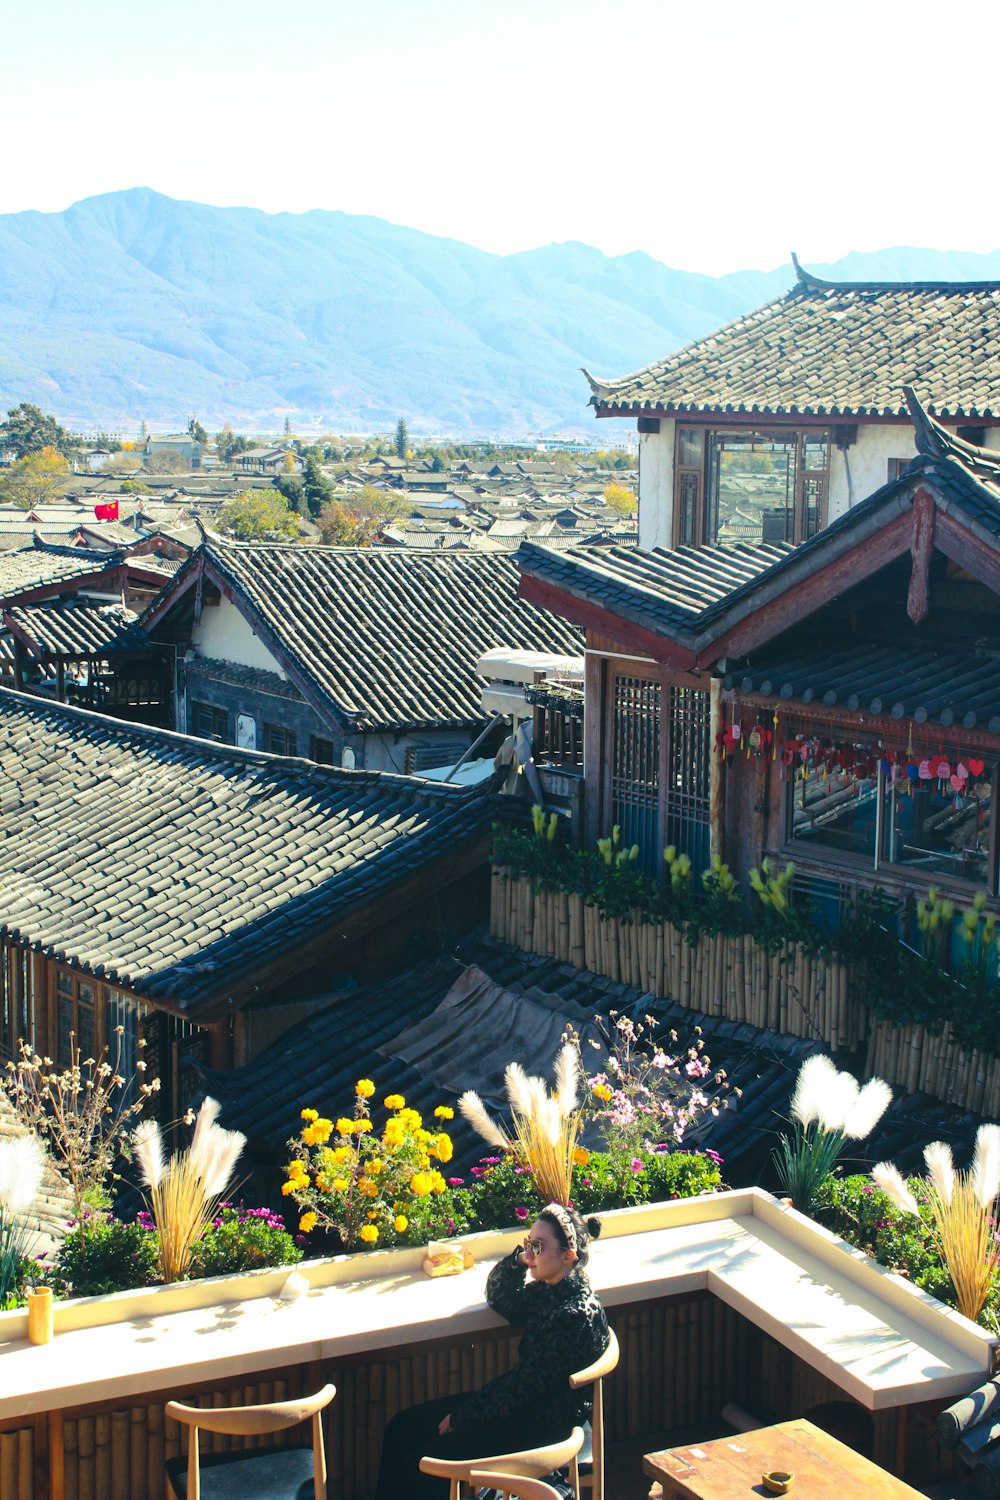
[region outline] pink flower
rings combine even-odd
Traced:
[[[525,1221],[529,1216],[528,1208],[519,1206],[515,1208],[515,1217],[520,1221]]]

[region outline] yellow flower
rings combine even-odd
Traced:
[[[422,1119],[419,1113],[411,1108],[406,1108],[399,1112],[398,1118],[402,1125],[413,1130],[418,1130],[422,1125]]]
[[[436,1171],[431,1171],[429,1175],[431,1182],[431,1191],[436,1194],[443,1193],[446,1189],[446,1184],[442,1175]]]
[[[453,1146],[450,1138],[446,1133],[441,1133],[437,1138],[435,1153],[439,1161],[443,1163],[447,1163],[452,1159],[453,1151]]]
[[[573,1164],[581,1166],[585,1166],[589,1163],[590,1155],[586,1149],[581,1147],[576,1147],[573,1153]]]
[[[430,1156],[425,1153],[420,1155],[419,1160],[419,1164],[420,1168],[425,1170],[429,1168],[430,1164]]]
[[[368,1164],[368,1171],[372,1176],[376,1176],[382,1173],[385,1169],[385,1165],[380,1158],[375,1157],[370,1160]]]
[[[318,1113],[315,1109],[307,1108],[301,1111],[300,1116],[303,1119],[310,1122],[315,1121],[318,1117]]]
[[[394,1228],[395,1232],[401,1234],[405,1232],[408,1227],[408,1219],[404,1214],[398,1214],[394,1220]]]
[[[378,1238],[378,1231],[377,1227],[371,1224],[365,1224],[360,1231],[360,1237],[363,1242],[370,1244],[376,1243]]]
[[[331,1121],[322,1118],[318,1118],[303,1129],[301,1133],[303,1142],[308,1145],[322,1145],[326,1143],[333,1130],[333,1125]]]
[[[386,1109],[397,1110],[402,1109],[405,1105],[405,1101],[404,1097],[398,1094],[389,1094],[384,1100],[384,1105]]]
[[[405,1138],[405,1131],[399,1124],[398,1120],[389,1120],[383,1132],[383,1146],[394,1149],[402,1145]]]
[[[352,1160],[353,1155],[352,1148],[346,1145],[336,1147],[331,1154],[335,1163],[343,1163]]]
[[[286,1196],[290,1195],[295,1191],[296,1185],[294,1180],[289,1180],[282,1184],[281,1189],[282,1194]]]
[[[431,1176],[429,1173],[421,1171],[416,1173],[411,1177],[410,1184],[410,1188],[414,1195],[420,1197],[426,1196],[431,1193],[433,1185]]]
[[[339,1134],[344,1135],[352,1135],[354,1128],[354,1121],[346,1117],[340,1117],[336,1123],[336,1129]]]
[[[612,1091],[607,1084],[600,1083],[593,1085],[593,1092],[597,1098],[604,1102],[608,1102],[612,1096]]]
[[[300,1160],[294,1160],[285,1169],[289,1177],[297,1177],[303,1174],[307,1171],[307,1167],[305,1163]]]
[[[358,1134],[372,1131],[372,1122],[368,1119],[360,1119],[355,1122],[355,1129]]]
[[[371,1197],[377,1196],[378,1192],[378,1187],[377,1183],[367,1176],[362,1176],[358,1181],[358,1190],[364,1195]]]
[[[357,1096],[361,1098],[370,1098],[375,1092],[375,1085],[370,1079],[362,1078],[356,1083],[355,1090]]]
[[[370,1221],[377,1219],[377,1212],[374,1210],[369,1211],[367,1216]]]
[[[311,1211],[306,1213],[300,1218],[299,1225],[299,1231],[302,1233],[309,1233],[314,1227],[317,1222],[317,1214]]]
[[[452,1120],[454,1117],[454,1110],[447,1106],[437,1106],[434,1111],[435,1117],[444,1120]]]
[[[332,1186],[334,1190],[341,1193],[346,1192],[349,1186],[349,1180],[342,1177],[333,1179]]]

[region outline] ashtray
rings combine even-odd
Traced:
[[[766,1489],[773,1494],[786,1494],[791,1487],[794,1477],[792,1472],[776,1470],[762,1473],[762,1481]]]

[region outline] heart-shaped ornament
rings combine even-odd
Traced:
[[[974,759],[970,757],[968,764],[969,770],[972,776],[977,777],[982,775],[985,769],[985,762],[980,759]]]
[[[956,774],[952,774],[950,778],[950,784],[953,790],[959,793],[963,790],[964,784],[964,779]]]
[[[968,767],[964,763],[959,762],[955,769],[954,773],[960,780],[964,781],[968,779],[969,773]]]

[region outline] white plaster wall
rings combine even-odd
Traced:
[[[668,548],[672,545],[673,520],[675,420],[661,419],[659,433],[639,434],[639,546],[646,550],[656,547]]]
[[[851,504],[858,504],[888,481],[888,459],[897,457],[908,462],[916,456],[913,427],[908,423],[859,425],[857,442],[843,452],[833,443],[831,450],[828,517],[831,522],[845,512]],[[851,485],[849,490],[846,465],[849,465]]]
[[[222,596],[219,605],[204,606],[200,621],[192,630],[192,643],[199,656],[271,671],[283,678],[288,677],[275,658],[254,633],[246,620],[232,602]]]

